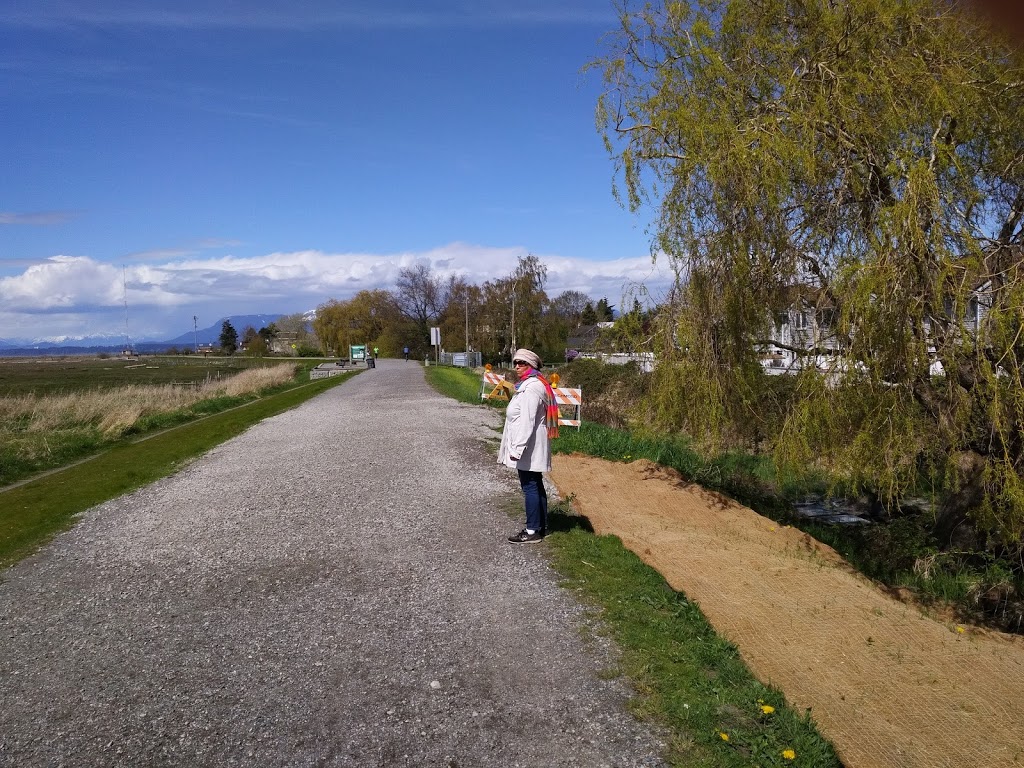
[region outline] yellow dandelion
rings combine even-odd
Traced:
[[[729,741],[729,737],[727,733],[723,732],[719,732],[719,736],[722,740],[727,742]]]
[[[963,634],[965,632],[965,628],[962,626],[957,626],[955,631],[959,634]]]
[[[782,757],[786,760],[794,760],[796,756],[795,750],[790,749],[786,749],[781,753]]]
[[[774,713],[775,709],[772,705],[761,705],[761,711],[765,714],[770,714]]]

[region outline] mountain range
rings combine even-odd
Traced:
[[[125,336],[112,334],[77,337],[65,336],[33,339],[17,338],[0,338],[0,355],[21,355],[59,352],[68,354],[100,351],[121,352],[125,346]],[[281,314],[238,315],[222,318],[209,327],[188,331],[168,340],[132,339],[131,346],[135,351],[148,352],[161,351],[170,347],[189,347],[219,344],[219,338],[224,320],[230,321],[240,336],[247,326],[259,329],[278,319]]]

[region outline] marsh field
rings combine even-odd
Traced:
[[[50,358],[0,358],[0,486],[16,482],[38,472],[62,466],[118,442],[243,404],[266,392],[296,383],[311,363],[271,358],[146,356],[138,359],[83,357]]]
[[[275,366],[288,362],[278,358],[214,357],[184,356],[146,356],[136,359],[90,356],[70,356],[66,357],[0,357],[0,398],[28,394],[42,395],[63,394],[124,386],[174,384],[192,384],[214,378],[229,376],[249,368]]]

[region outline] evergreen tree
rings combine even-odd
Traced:
[[[259,336],[263,339],[268,348],[280,332],[278,327],[273,321],[266,326],[261,328],[258,332]]]
[[[219,343],[222,350],[229,355],[233,354],[238,349],[238,333],[229,320],[225,320],[222,324],[222,328],[219,337]]]
[[[614,319],[614,305],[609,304],[608,299],[604,297],[598,301],[595,311],[598,322],[612,322]]]

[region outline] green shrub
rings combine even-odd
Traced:
[[[617,388],[625,388],[625,393],[637,396],[642,395],[646,389],[647,375],[642,372],[635,362],[619,365],[608,364],[597,360],[578,358],[557,369],[563,386],[584,389],[589,396],[600,397]]]
[[[588,420],[615,428],[626,428],[638,415],[638,410],[648,387],[649,375],[642,372],[636,363],[630,362],[624,365],[609,364],[596,360],[578,358],[558,369],[561,387],[582,389],[583,410]]]

